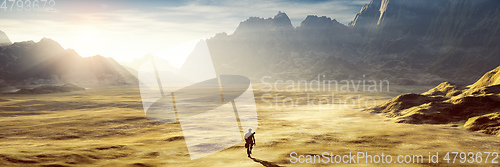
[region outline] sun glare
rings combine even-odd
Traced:
[[[201,39],[196,39],[191,41],[172,47],[158,54],[157,55],[165,60],[174,67],[177,68],[181,68],[184,63],[189,55],[192,53],[196,45]]]
[[[101,44],[100,33],[98,30],[94,29],[86,29],[88,30],[81,31],[79,34],[74,40],[73,44],[74,44],[73,48],[74,48],[76,52],[80,54],[80,56],[85,57],[93,56],[99,54],[100,49],[102,46]]]

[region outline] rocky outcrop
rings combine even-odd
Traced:
[[[413,107],[432,102],[446,100],[446,98],[442,97],[427,96],[418,94],[410,93],[406,94],[400,95],[381,105],[377,106],[373,108],[372,109],[374,113],[379,113],[394,114],[390,117],[395,117],[396,115],[400,115],[399,112]]]
[[[495,69],[488,72],[484,75],[476,82],[473,84],[469,86],[470,91],[475,90],[481,88],[490,86],[495,85],[500,85],[500,66]]]
[[[482,132],[489,134],[498,135],[500,132],[500,116],[498,111],[500,111],[500,83],[497,82],[500,75],[500,67],[499,67],[487,73],[479,80],[475,83],[465,88],[460,89],[458,86],[445,82],[430,90],[422,94],[406,94],[396,97],[381,105],[365,110],[374,113],[382,113],[387,117],[392,118],[395,122],[404,123],[420,124],[424,123],[431,124],[449,124],[447,123],[459,124],[466,121],[464,127],[470,130]]]
[[[464,125],[465,128],[472,131],[476,131],[488,134],[500,136],[500,112],[494,112],[496,113],[492,113],[484,115],[473,117],[468,119],[467,121]]]
[[[422,95],[439,96],[437,95],[449,97],[458,95],[462,93],[462,91],[460,87],[454,84],[447,82],[443,82],[434,88],[429,90],[429,91],[422,93]]]

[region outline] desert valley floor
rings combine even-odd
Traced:
[[[437,125],[419,125],[394,123],[380,115],[363,112],[358,108],[344,109],[327,108],[320,111],[301,104],[287,111],[280,108],[268,108],[267,104],[260,101],[263,94],[258,85],[254,87],[258,113],[258,127],[256,137],[256,145],[253,152],[254,159],[247,158],[243,142],[220,152],[191,161],[179,123],[158,123],[145,118],[138,87],[95,88],[77,92],[34,95],[8,94],[0,95],[0,149],[0,166],[186,166],[291,166],[290,153],[295,152],[304,155],[321,155],[324,151],[339,155],[360,152],[389,155],[424,155],[424,164],[404,164],[417,166],[428,165],[454,165],[445,163],[440,160],[440,164],[428,164],[428,153],[465,152],[500,152],[500,137],[469,131],[455,124]],[[422,93],[432,87],[391,87],[391,93],[361,93],[361,97],[373,97],[378,105],[399,94],[409,92]],[[277,93],[285,97],[299,97],[305,94],[298,92]],[[488,166],[496,164],[474,164],[464,163],[455,165]],[[339,93],[335,97],[349,97],[355,94]],[[311,96],[329,96],[329,93],[313,93]],[[365,164],[361,165],[393,166],[394,164]],[[361,164],[342,164],[358,166]],[[270,100],[272,96],[264,96]]]

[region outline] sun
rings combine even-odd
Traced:
[[[87,57],[97,55],[102,53],[99,53],[102,47],[101,43],[102,40],[100,36],[100,31],[96,29],[86,29],[82,31],[74,38],[73,47],[77,53],[78,53],[83,57]]]

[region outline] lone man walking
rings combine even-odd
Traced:
[[[255,138],[254,136],[255,132],[252,133],[252,129],[250,129],[252,128],[248,129],[248,133],[245,134],[245,148],[247,149],[247,153],[248,157],[251,157],[251,154],[250,156],[253,147],[255,144]]]

